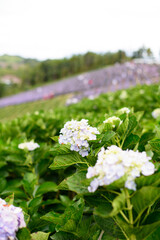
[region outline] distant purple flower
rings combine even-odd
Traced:
[[[24,216],[21,208],[13,206],[14,205],[8,205],[4,200],[0,199],[0,239],[3,240],[13,239],[14,240],[16,237],[16,233],[20,227],[21,228],[26,227],[26,224],[24,220]]]

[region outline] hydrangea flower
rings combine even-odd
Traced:
[[[126,107],[122,108],[117,111],[122,114],[124,113],[128,113],[126,114],[130,113],[130,109]]]
[[[88,120],[82,119],[81,121],[73,120],[67,122],[61,130],[60,132],[59,141],[60,144],[71,144],[71,145],[70,149],[73,151],[77,151],[82,157],[87,156],[90,149],[89,146],[88,140],[96,140],[96,134],[99,134],[99,132],[97,129],[97,128],[89,126],[88,124]]]
[[[119,179],[123,176],[127,176],[126,177],[125,187],[132,190],[136,190],[135,178],[140,176],[140,174],[144,175],[145,176],[151,175],[155,172],[155,168],[153,163],[150,162],[151,158],[146,155],[146,152],[137,152],[139,151],[134,152],[133,150],[123,150],[120,148],[114,145],[112,145],[105,150],[104,148],[101,148],[101,150],[98,154],[98,159],[94,167],[89,167],[88,170],[86,177],[89,178],[95,177],[88,188],[89,193],[90,192],[94,192],[98,187],[99,186],[108,185]]]
[[[20,149],[28,149],[30,151],[36,150],[35,149],[40,147],[38,143],[35,143],[32,139],[32,141],[19,144],[18,147]]]
[[[115,116],[111,117],[110,117],[104,121],[102,122],[104,123],[108,123],[112,124],[112,127],[115,128],[115,126],[119,126],[122,122],[120,118]]]
[[[24,216],[21,208],[13,206],[14,205],[8,205],[4,200],[0,199],[0,239],[3,240],[13,239],[14,240],[16,237],[16,233],[20,227],[21,228],[26,227],[26,224],[24,220]]]
[[[158,108],[156,109],[152,112],[153,119],[154,117],[155,119],[160,116],[160,108]]]
[[[124,99],[128,98],[128,95],[126,91],[124,90],[123,90],[120,95],[120,97],[119,95],[120,99]]]

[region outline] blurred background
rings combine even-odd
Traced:
[[[0,108],[11,105],[40,100],[44,101],[60,95],[71,94],[66,100],[66,105],[72,104],[77,102],[84,97],[88,97],[91,99],[103,92],[114,91],[118,89],[124,89],[139,84],[150,84],[160,81],[160,32],[158,27],[160,20],[159,10],[160,6],[159,0],[144,0],[138,1],[120,0],[66,0],[0,0]]]

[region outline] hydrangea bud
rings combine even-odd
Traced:
[[[120,118],[115,116],[111,117],[110,117],[104,121],[103,122],[103,123],[107,123],[111,124],[114,129],[115,127],[120,125],[122,122]]]

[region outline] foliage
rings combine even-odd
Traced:
[[[120,98],[121,91],[113,93],[104,94],[94,100],[84,99],[80,103],[66,107],[56,108],[51,111],[41,111],[25,115],[9,122],[0,123],[0,197],[11,203],[22,208],[24,212],[27,228],[20,229],[16,236],[20,240],[26,239],[45,240],[56,239],[65,240],[103,240],[107,239],[116,240],[130,239],[147,240],[158,239],[160,222],[159,208],[160,204],[160,182],[159,178],[160,174],[159,169],[160,153],[159,149],[160,141],[160,120],[153,118],[151,114],[154,109],[160,106],[159,89],[159,85],[143,86],[127,90],[128,100]],[[154,175],[146,176],[142,176],[136,179],[137,191],[133,191],[123,188],[124,184],[124,178],[120,179],[107,186],[100,187],[93,193],[89,193],[88,188],[92,179],[86,179],[87,170],[89,166],[94,166],[96,162],[98,153],[102,146],[106,148],[112,145],[116,145],[120,147],[124,150],[129,149],[142,151],[146,151],[147,155],[151,156],[157,170]],[[83,118],[88,119],[91,126],[97,127],[100,133],[95,140],[89,141],[90,149],[89,155],[85,157],[80,156],[77,152],[71,151],[69,145],[59,145],[58,140],[59,133],[66,122],[72,119],[80,120]],[[23,142],[31,141],[32,139],[41,146],[33,151],[18,149],[18,145]],[[113,116],[119,117],[123,122],[119,125],[113,127],[111,123],[103,123],[104,120]],[[129,107],[131,111],[128,113],[121,114],[119,109],[123,107]],[[141,89],[143,89],[143,94],[141,94]]]

